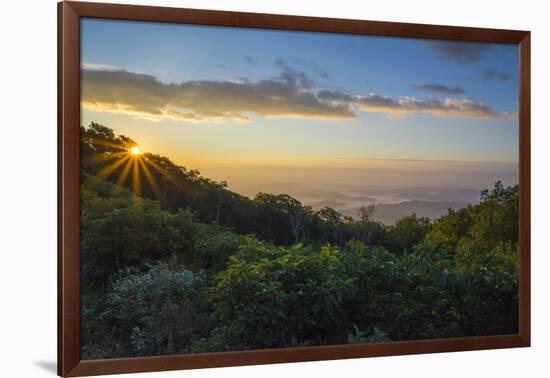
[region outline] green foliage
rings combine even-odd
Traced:
[[[361,207],[356,220],[328,207],[315,212],[289,195],[260,193],[252,200],[227,190],[227,184],[202,177],[199,172],[176,165],[165,157],[145,153],[156,188],[144,184],[138,195],[131,193],[131,180],[120,179],[124,163],[105,173],[106,167],[113,166],[135,142],[101,125],[93,123],[82,131],[81,250],[81,355],[86,359],[351,343],[363,343],[434,338],[518,333],[518,186],[506,188],[498,181],[492,190],[481,192],[481,203],[448,213],[434,222],[412,215],[399,220],[390,228],[372,220],[374,207]]]
[[[226,189],[227,184],[223,182],[218,182],[201,176],[199,170],[190,170],[174,163],[166,157],[145,152],[141,157],[145,163],[151,181],[157,183],[156,187],[150,184],[149,179],[142,181],[141,196],[160,202],[161,208],[174,212],[179,209],[192,208],[195,212],[197,219],[207,223],[213,222],[236,229],[243,233],[248,233],[254,231],[254,207],[251,200],[245,197]],[[81,165],[84,172],[128,188],[132,186],[131,174],[123,174],[126,167],[127,150],[137,143],[124,135],[116,136],[112,130],[99,124],[93,122],[87,127],[81,127]]]
[[[354,329],[354,333],[348,335],[347,342],[350,344],[376,343],[381,342],[387,342],[392,340],[386,334],[378,329],[379,328],[374,327],[368,336],[365,332],[360,331],[355,325],[353,325]]]
[[[243,235],[254,234],[259,238],[277,245],[289,245],[300,242],[330,242],[341,246],[351,239],[361,240],[369,244],[384,245],[385,226],[362,216],[357,222],[348,217],[344,217],[333,209],[327,208],[315,213],[309,206],[304,206],[296,199],[286,194],[276,194],[258,193],[253,200],[228,190],[226,181],[219,182],[203,177],[198,170],[190,170],[174,163],[166,157],[145,152],[141,157],[147,173],[141,183],[141,197],[157,201],[162,209],[174,212],[180,209],[192,208],[196,220],[209,224],[215,223]],[[133,185],[132,174],[124,173],[128,167],[127,150],[137,143],[123,135],[118,136],[109,128],[93,122],[88,127],[81,127],[81,145],[82,169],[85,175],[90,175],[130,189]]]
[[[84,261],[94,265],[84,270],[94,276],[85,278],[92,280],[104,278],[127,266],[142,265],[147,262],[171,258],[176,258],[189,264],[195,263],[192,247],[196,232],[191,213],[186,210],[171,213],[161,210],[156,202],[132,195],[129,191],[89,178],[84,181],[81,191],[82,198],[81,215],[81,254]]]
[[[257,226],[256,231],[259,237],[265,240],[269,240],[276,244],[288,244],[306,239],[306,227],[311,223],[311,219],[313,215],[311,208],[307,207],[303,207],[299,201],[288,195],[284,194],[278,195],[262,193],[258,193],[254,199],[253,204],[256,210],[257,222]]]
[[[105,311],[100,314],[102,320],[110,330],[109,349],[104,355],[95,357],[135,356],[178,353],[185,351],[191,344],[201,336],[201,303],[201,288],[203,284],[203,276],[180,267],[173,269],[164,263],[153,265],[143,272],[135,269],[125,269],[119,275],[105,301]]]
[[[327,246],[316,248],[299,245],[289,248],[269,246],[250,237],[235,256],[231,257],[226,270],[217,275],[208,296],[215,312],[214,346],[230,350],[332,344],[351,342],[374,342],[485,334],[484,330],[491,329],[490,334],[513,333],[517,328],[517,278],[512,274],[495,270],[488,274],[481,265],[476,271],[462,272],[451,254],[434,242],[423,242],[414,247],[412,252],[399,257],[382,248],[369,247],[358,241],[352,241],[342,248]]]
[[[201,262],[201,268],[212,274],[224,269],[230,257],[235,254],[240,246],[243,242],[245,237],[232,232],[227,228],[222,226],[212,225],[198,224],[196,241],[194,247],[197,255]]]
[[[216,276],[214,285],[209,292],[209,298],[214,308],[216,321],[220,326],[215,331],[224,335],[228,348],[264,348],[341,342],[346,328],[347,310],[343,305],[345,301],[352,297],[356,290],[351,264],[338,248],[327,246],[317,249],[298,244],[290,248],[274,247],[264,244],[253,238],[247,238],[237,254],[232,257],[227,269]]]
[[[431,224],[429,219],[424,217],[418,218],[415,214],[399,219],[388,231],[389,246],[388,246],[391,251],[397,253],[402,253],[406,251],[411,251],[413,247],[422,241],[425,237],[426,233],[430,230]]]
[[[519,186],[505,188],[499,180],[491,191],[486,190],[481,193],[481,203],[477,205],[471,205],[456,211],[450,210],[447,215],[442,217],[436,221],[427,236],[428,239],[436,241],[452,252],[456,252],[461,247],[472,245],[478,250],[492,250],[502,243],[518,243],[519,234],[519,203],[518,198]]]

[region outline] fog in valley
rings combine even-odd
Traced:
[[[419,216],[435,219],[447,212],[449,208],[456,209],[479,202],[481,191],[492,187],[495,182],[499,180],[505,185],[516,185],[518,178],[518,166],[514,163],[467,162],[445,161],[400,160],[386,160],[366,159],[349,164],[345,162],[324,166],[307,165],[290,167],[285,165],[277,166],[258,165],[238,166],[226,165],[206,166],[199,170],[206,176],[227,181],[229,189],[252,198],[259,192],[288,194],[317,210],[327,206],[336,209],[345,215],[356,217],[358,207],[376,203],[376,211],[373,218],[386,224],[391,224],[401,217],[415,213]]]

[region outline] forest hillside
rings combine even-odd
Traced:
[[[167,157],[146,153],[130,154],[136,142],[96,123],[81,128],[81,350],[83,359],[88,359],[270,348],[518,333],[518,187],[504,187],[500,182],[480,193],[480,203],[453,210],[434,220],[410,214],[389,226],[372,220],[373,207],[359,207],[357,217],[345,216],[328,206],[315,210],[286,194],[259,193],[252,199],[228,190],[227,183],[204,178],[199,171],[176,165]]]

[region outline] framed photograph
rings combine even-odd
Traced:
[[[58,375],[78,376],[530,346],[530,32],[521,31],[75,2],[59,2],[58,127],[59,142],[58,255]]]

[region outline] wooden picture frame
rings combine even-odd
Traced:
[[[158,7],[75,2],[60,2],[58,6],[58,375],[63,376],[76,376],[127,373],[243,365],[325,360],[501,348],[526,347],[530,345],[530,32],[521,31],[337,19]],[[91,360],[80,360],[80,258],[79,254],[80,226],[80,129],[80,18],[95,18],[224,26],[354,34],[515,44],[519,46],[519,122],[520,128],[519,143],[520,226],[519,239],[520,256],[519,313],[519,333],[514,335],[471,337],[349,345],[320,346],[213,353]]]

